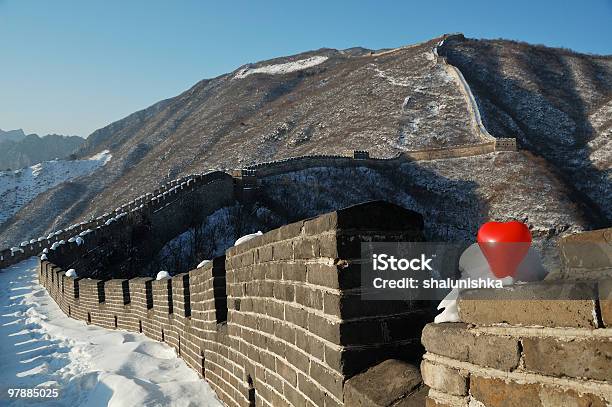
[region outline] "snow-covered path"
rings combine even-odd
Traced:
[[[36,273],[37,259],[33,258],[16,265],[0,271],[0,392],[0,405],[95,406],[221,406],[212,389],[176,355],[173,349],[139,334],[119,330],[115,331],[93,326],[67,317],[38,283]],[[31,388],[42,385],[59,388],[61,398],[42,402],[35,402],[25,399],[11,399],[7,397],[8,388]]]

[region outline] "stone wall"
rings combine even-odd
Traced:
[[[202,199],[215,201],[227,198],[226,191],[231,190],[232,180],[228,174],[218,171],[205,174],[194,174],[171,181],[159,188],[98,217],[49,234],[48,236],[23,242],[20,246],[0,251],[0,269],[4,268],[39,254],[45,249],[50,249],[55,244],[57,253],[69,252],[76,253],[72,247],[66,251],[64,246],[79,246],[75,239],[80,236],[84,242],[100,241],[106,237],[110,237],[115,231],[132,224],[144,215],[155,214],[159,216],[186,196],[199,195]],[[211,195],[202,197],[202,190]],[[217,188],[221,184],[225,185],[221,188]],[[214,190],[209,187],[214,184]]]
[[[482,140],[480,144],[408,151],[404,151],[391,158],[372,158],[367,151],[357,151],[347,156],[335,155],[316,155],[297,157],[253,165],[246,168],[229,172],[234,178],[234,197],[239,200],[251,200],[254,196],[257,178],[318,167],[355,167],[364,166],[372,168],[392,168],[406,161],[444,159],[466,157],[491,153],[497,151],[517,151],[515,138],[496,139],[488,133],[482,121],[478,106],[469,86],[458,69],[447,62],[446,58],[438,55],[438,47],[453,34],[444,36],[438,45],[432,51],[435,57],[442,60],[443,66],[456,80],[468,106],[468,113],[472,119],[472,127]],[[39,253],[46,248],[50,248],[54,243],[65,241],[86,230],[97,230],[110,220],[124,213],[136,212],[144,207],[159,208],[168,205],[168,200],[176,200],[176,195],[189,186],[194,187],[199,183],[208,183],[212,178],[228,176],[222,172],[216,171],[208,174],[195,174],[186,176],[168,183],[152,193],[147,194],[91,221],[82,223],[37,239],[24,242],[18,247],[0,251],[0,269],[19,262]],[[216,199],[215,193],[202,199]]]
[[[427,351],[421,366],[421,373],[425,383],[430,389],[426,405],[431,407],[506,406],[529,407],[577,406],[604,407],[612,404],[612,279],[570,281],[549,281],[513,286],[501,289],[466,290],[460,295],[459,312],[462,323],[428,324],[423,331],[422,342]]]
[[[581,233],[568,236],[561,239],[559,244],[561,256],[562,267],[559,278],[568,279],[598,278],[604,276],[612,278],[612,228],[598,230]]]
[[[226,255],[203,267],[157,282],[149,278],[119,279],[105,281],[65,277],[65,270],[45,259],[40,262],[40,281],[63,311],[71,317],[111,329],[125,329],[142,333],[154,339],[167,342],[194,369],[208,381],[221,400],[229,406],[343,406],[346,379],[388,357],[416,362],[422,353],[419,339],[422,328],[432,317],[431,303],[388,302],[360,301],[360,243],[366,241],[422,241],[423,219],[416,213],[385,202],[373,202],[352,207],[282,227],[228,250]]]
[[[463,36],[462,34],[448,34],[443,36],[442,40],[436,45],[432,51],[437,61],[441,61],[444,68],[452,77],[454,77],[466,101],[474,130],[481,138],[486,143],[493,143],[495,147],[496,138],[491,135],[484,126],[476,100],[468,84],[460,70],[456,67],[448,63],[446,57],[440,56],[437,49],[450,37]]]
[[[193,223],[200,223],[205,217],[221,207],[231,205],[234,201],[233,181],[230,175],[220,172],[192,179],[157,195],[135,207],[120,208],[92,224],[87,223],[64,233],[75,233],[45,255],[50,261],[66,269],[75,268],[83,275],[94,276],[99,275],[128,276],[142,275],[149,262],[165,243],[183,232]],[[96,225],[104,221],[101,225],[78,233],[83,228]]]
[[[156,234],[149,234],[164,242],[175,236],[182,231],[188,218],[185,205],[188,199],[196,200],[203,209],[202,213],[209,213],[226,205],[233,200],[248,201],[255,198],[258,177],[265,177],[312,168],[321,167],[343,168],[350,167],[367,167],[375,169],[390,169],[411,161],[456,158],[487,154],[497,151],[508,151],[513,149],[505,147],[496,148],[496,143],[487,141],[480,144],[443,148],[406,151],[388,159],[371,158],[367,152],[361,151],[349,156],[328,156],[322,155],[297,157],[254,165],[228,173],[217,171],[204,174],[192,174],[170,182],[151,193],[144,195],[92,220],[73,225],[64,230],[54,232],[45,237],[23,242],[20,246],[0,251],[0,269],[4,268],[39,254],[45,249],[50,249],[54,243],[68,244],[81,233],[93,233],[85,241],[91,240],[95,235],[95,241],[119,242],[129,238],[134,227],[144,223],[149,223],[156,226],[158,230]],[[56,257],[55,262],[67,263]],[[229,193],[233,178],[233,193]],[[162,247],[157,242],[154,247]],[[209,186],[215,183],[215,189]]]

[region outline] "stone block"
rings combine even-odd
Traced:
[[[305,264],[301,263],[287,263],[282,265],[282,279],[290,281],[297,281],[302,282],[306,281],[307,275],[307,268]]]
[[[494,378],[486,378],[472,375],[470,379],[470,392],[473,397],[486,406],[523,407],[529,406],[532,407],[541,406],[539,395],[539,385],[524,383],[520,385],[512,382]]]
[[[289,260],[293,259],[293,245],[292,241],[285,241],[279,242],[274,244],[273,252],[273,256],[274,260]]]
[[[332,288],[339,288],[339,276],[337,267],[333,265],[313,263],[306,265],[307,273],[307,279],[308,283],[322,286]]]
[[[612,228],[603,229],[578,233],[566,237],[560,240],[559,245],[563,268],[562,272],[564,278],[592,278],[597,279],[605,276],[612,277]]]
[[[308,318],[308,330],[312,333],[335,344],[340,344],[340,324],[331,321],[321,316],[312,313],[308,313],[307,320]]]
[[[429,389],[428,396],[426,399],[425,405],[428,407],[484,407],[478,404],[474,404],[468,405],[471,397],[467,396],[455,396],[444,393],[433,389]]]
[[[422,383],[421,376],[418,367],[402,361],[390,359],[370,368],[364,372],[353,377],[346,382],[344,388],[344,397],[345,405],[359,407],[379,407],[396,406],[396,402],[401,399],[405,398],[419,390]]]
[[[458,360],[507,371],[513,370],[518,366],[520,357],[519,344],[517,338],[483,334],[475,334],[467,328],[466,324],[460,323],[450,323],[436,324],[430,323],[423,330],[421,340],[427,351],[436,354]]]
[[[421,364],[421,373],[425,384],[431,388],[453,395],[461,396],[467,394],[468,386],[468,374],[459,370],[439,364],[431,362],[427,360],[423,360]]]
[[[313,219],[306,220],[304,223],[304,233],[307,235],[316,235],[332,230],[336,230],[338,223],[338,217],[336,212],[332,212],[317,217]]]
[[[276,357],[276,372],[294,387],[297,385],[297,373],[295,369],[290,366],[281,359]]]
[[[311,259],[318,258],[320,254],[319,245],[319,240],[313,237],[307,237],[294,241],[294,253],[295,259]]]
[[[612,338],[600,338],[578,339],[569,341],[550,337],[542,338],[531,337],[522,339],[525,364],[527,370],[557,377],[567,376],[577,378],[585,378],[612,382]]]
[[[305,394],[309,398],[313,401],[316,406],[324,406],[324,401],[325,399],[323,391],[313,383],[312,379],[305,375],[299,374],[298,379],[298,386],[299,390]]]
[[[470,393],[474,399],[488,407],[523,407],[527,406],[540,407],[566,406],[577,407],[606,407],[606,402],[597,395],[586,393],[579,394],[573,390],[558,386],[537,384],[538,383],[519,383],[509,380],[472,375],[470,379]]]
[[[343,377],[336,372],[325,367],[316,361],[312,360],[310,364],[310,377],[315,381],[320,384],[332,394],[342,400],[343,394]]]
[[[302,229],[304,225],[304,221],[299,221],[286,225],[282,226],[279,230],[278,236],[279,240],[285,240],[294,238],[300,236]]]
[[[393,407],[422,407],[425,405],[427,396],[429,389],[426,385],[423,385],[418,388],[412,393],[406,396],[393,405]]]
[[[285,317],[287,321],[291,323],[299,326],[303,328],[307,328],[308,326],[307,319],[308,313],[305,309],[289,305],[285,305]]]
[[[323,310],[323,292],[319,290],[308,287],[300,286],[296,286],[295,291],[295,300],[297,303],[307,307],[319,310]]]
[[[503,323],[512,325],[558,327],[597,328],[597,322],[595,316],[596,282],[540,282],[510,286],[498,289],[472,289],[462,291],[459,301],[459,315],[463,322],[479,325],[493,325]]]

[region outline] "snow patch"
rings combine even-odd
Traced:
[[[237,246],[255,238],[264,234],[260,231],[257,232],[252,234],[250,234],[243,236],[236,240],[236,241],[233,246]]]
[[[166,271],[162,271],[164,270],[157,272],[156,280],[158,281],[162,280],[169,279],[171,278],[170,274]]]
[[[259,73],[275,75],[276,74],[284,74],[309,68],[320,64],[326,61],[329,58],[326,56],[315,56],[304,59],[290,62],[259,67],[257,68],[246,68],[239,71],[234,78],[244,78],[249,75]]]
[[[141,334],[118,330],[109,330],[72,319],[62,312],[43,287],[38,284],[36,276],[38,263],[36,257],[0,271],[0,306],[3,310],[0,320],[0,351],[2,355],[0,382],[4,387],[21,388],[32,388],[46,386],[60,389],[60,399],[41,404],[59,406],[106,406],[115,407],[138,406],[197,406],[222,407],[221,403],[207,383],[185,364],[167,344],[154,341]],[[30,405],[16,399],[14,404],[7,401],[1,405]]]
[[[376,73],[376,76],[380,77],[384,79],[394,86],[409,87],[411,82],[410,78],[398,78],[393,76],[387,72],[382,70],[373,64],[369,64]]]
[[[66,271],[65,276],[71,278],[77,278],[77,274],[75,270],[76,269],[70,269]]]
[[[43,162],[14,172],[0,171],[0,224],[10,218],[35,197],[53,187],[66,181],[82,176],[88,175],[108,163],[112,156],[107,149],[93,156],[82,160],[55,160]]]
[[[198,264],[197,267],[198,268],[204,267],[205,266],[213,262],[210,260],[204,260]]]

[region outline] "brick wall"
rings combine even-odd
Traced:
[[[465,290],[461,294],[458,306],[461,323],[428,324],[423,331],[422,342],[427,351],[421,366],[421,373],[425,383],[430,388],[426,406],[437,407],[455,407],[482,406],[490,407],[607,406],[612,405],[612,280],[601,274],[594,278],[577,281],[550,280],[498,289]]]
[[[108,218],[102,225],[91,229],[83,238],[81,245],[74,238],[87,224],[72,231],[74,235],[71,243],[67,237],[65,243],[46,253],[49,260],[65,269],[74,268],[82,275],[95,276],[99,275],[132,276],[143,274],[146,266],[164,244],[184,231],[196,220],[195,216],[200,217],[199,223],[208,215],[221,207],[231,205],[234,201],[233,179],[227,174],[221,172],[208,174],[190,182],[185,182],[152,197],[133,209],[126,208],[124,213],[121,208],[101,220]]]
[[[205,209],[213,206],[217,209],[220,201],[227,199],[233,199],[232,192],[232,178],[227,174],[219,170],[205,174],[194,174],[171,181],[159,188],[119,207],[92,220],[73,225],[63,230],[51,233],[47,236],[29,240],[12,249],[5,249],[0,251],[0,269],[4,268],[39,254],[45,249],[50,249],[54,243],[64,242],[54,250],[55,254],[62,254],[54,260],[63,262],[79,258],[90,249],[107,240],[112,236],[116,238],[120,235],[125,233],[126,228],[153,214],[159,218],[170,215],[171,209],[176,208],[178,203],[190,196],[198,196],[202,201]],[[81,234],[86,246],[79,249],[78,245],[74,240]],[[69,260],[66,256],[72,256]]]
[[[612,278],[612,228],[609,228],[570,235],[560,240],[559,244],[561,257],[562,267],[559,278],[566,279],[580,279],[604,276]]]
[[[390,357],[414,361],[422,354],[419,337],[422,327],[431,317],[430,304],[399,302],[359,301],[360,242],[375,240],[386,241],[422,240],[423,221],[420,215],[397,206],[381,202],[371,202],[284,226],[228,250],[224,256],[203,267],[158,282],[147,278],[99,280],[66,277],[63,269],[48,261],[40,261],[39,279],[64,312],[74,318],[111,329],[125,329],[142,333],[154,339],[167,342],[195,370],[206,379],[222,401],[229,406],[344,406],[344,385],[347,379],[370,366]]]
[[[113,249],[117,250],[136,236],[140,236],[140,257],[147,258],[168,240],[184,230],[196,205],[200,214],[211,213],[234,200],[249,201],[256,197],[257,178],[318,167],[344,168],[349,167],[367,167],[375,169],[395,168],[403,163],[411,161],[466,157],[491,153],[497,150],[495,142],[487,141],[480,144],[442,148],[406,151],[391,158],[371,158],[365,150],[349,156],[318,155],[297,157],[253,165],[244,169],[231,171],[231,175],[220,170],[204,174],[192,174],[170,182],[151,193],[144,195],[90,221],[80,223],[42,237],[25,242],[21,246],[0,251],[0,269],[10,266],[40,253],[57,242],[64,242],[54,252],[53,261],[67,267],[73,261],[86,262],[74,264],[81,269],[89,269],[90,265],[105,264],[104,258],[135,257],[113,254],[112,244],[117,243]],[[141,261],[126,265],[114,266],[124,272],[128,269],[136,270],[142,267]],[[67,248],[63,246],[78,246],[73,240],[81,233],[88,233],[83,238],[85,246]],[[152,236],[157,241],[151,242]],[[97,253],[96,248],[103,249]]]

